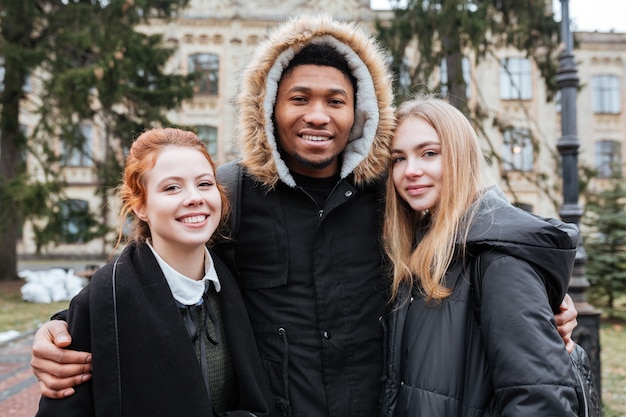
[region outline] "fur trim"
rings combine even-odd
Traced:
[[[354,124],[344,155],[340,174],[343,179],[353,172],[356,184],[372,182],[384,174],[389,160],[389,147],[395,123],[391,75],[387,66],[385,54],[372,35],[353,22],[340,22],[325,14],[305,14],[293,18],[275,28],[258,47],[243,75],[241,90],[237,100],[239,115],[238,119],[240,148],[242,152],[242,163],[250,174],[266,186],[273,187],[279,179],[289,186],[295,187],[295,182],[279,153],[277,147],[272,119],[278,86],[283,70],[300,49],[312,42],[330,42],[345,56],[357,82],[357,92]]]

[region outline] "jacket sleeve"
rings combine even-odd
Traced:
[[[482,298],[481,317],[482,335],[486,350],[489,368],[494,384],[495,395],[493,404],[501,416],[525,416],[560,417],[577,415],[578,405],[571,363],[563,342],[557,331],[553,313],[549,305],[545,283],[529,264],[522,260],[505,255],[487,261],[482,281]]]
[[[91,380],[82,384],[75,386],[75,395],[61,399],[52,399],[41,396],[39,407],[36,417],[90,417],[95,416],[92,388]],[[72,342],[68,349],[91,352],[89,301],[89,294],[90,286],[88,285],[78,294],[71,301],[68,313],[68,326],[69,332],[72,336]]]

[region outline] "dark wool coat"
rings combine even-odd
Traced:
[[[570,359],[554,322],[554,316],[565,294],[573,266],[578,238],[576,226],[555,220],[547,221],[524,212],[503,201],[500,194],[492,190],[483,199],[481,209],[468,237],[468,251],[474,255],[479,252],[483,269],[480,314],[476,315],[469,275],[475,271],[470,262],[466,269],[458,259],[452,264],[446,276],[447,287],[454,288],[452,295],[438,303],[429,304],[416,292],[407,300],[406,291],[391,314],[388,359],[388,378],[385,388],[381,417],[424,416],[467,417],[502,416],[551,417],[577,416],[578,404]]]
[[[94,274],[90,284],[72,300],[69,310],[68,323],[72,341],[71,349],[93,352],[93,377],[91,381],[77,386],[74,396],[59,400],[42,398],[37,416],[81,417],[96,416],[114,416],[145,417],[166,416],[205,417],[214,416],[195,351],[167,282],[153,254],[147,244],[131,245],[123,251],[116,266],[115,281],[112,280],[113,263],[109,263]],[[211,254],[221,285],[220,297],[225,329],[237,378],[239,397],[237,408],[250,411],[259,416],[268,415],[263,393],[263,384],[258,381],[261,374],[257,349],[240,293],[230,273],[218,257]]]

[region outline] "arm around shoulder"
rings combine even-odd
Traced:
[[[65,321],[57,320],[52,320],[44,324],[36,333],[32,348],[31,367],[39,382],[41,394],[50,398],[64,398],[75,393],[74,386],[87,381],[91,378],[91,356],[90,352],[67,349],[73,342],[68,329],[68,325]]]

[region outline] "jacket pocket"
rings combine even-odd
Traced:
[[[269,218],[267,223],[275,225],[261,229],[254,232],[247,232],[242,228],[235,245],[235,259],[239,275],[239,280],[243,288],[252,290],[273,288],[286,285],[287,281],[289,262],[289,249],[287,245],[288,238],[276,222]]]
[[[291,417],[291,410],[289,396],[288,373],[288,346],[287,335],[285,329],[281,327],[276,332],[281,348],[281,355],[280,360],[276,361],[263,358],[263,365],[266,372],[269,383],[269,388],[272,398],[272,402],[270,406],[273,410],[271,415],[279,415],[283,417]]]

